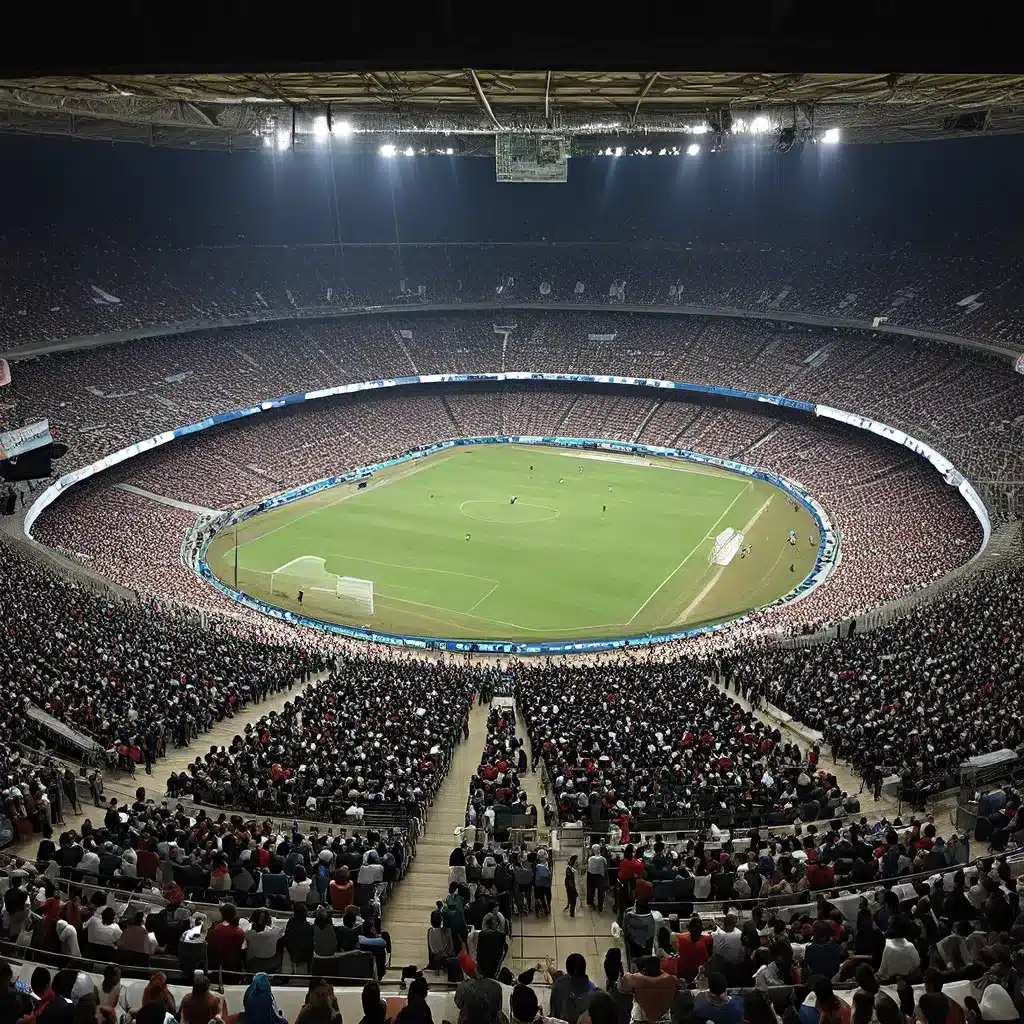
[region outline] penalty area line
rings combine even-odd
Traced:
[[[494,583],[494,584],[481,599],[474,603],[471,607],[465,614],[471,614],[488,598],[489,598],[500,585],[500,581]]]
[[[632,623],[663,588],[683,567],[702,546],[707,539],[714,535],[714,531],[742,496],[752,487],[752,483],[748,481],[746,485],[738,491],[732,500],[707,533],[691,550],[647,598],[625,625],[631,625]]]
[[[681,625],[689,618],[691,614],[703,601],[720,580],[727,566],[723,565],[718,568],[709,581],[684,610],[674,624]],[[759,518],[768,509],[774,495],[770,495],[744,527],[742,531],[744,538],[748,536]],[[763,583],[765,576],[758,583]]]

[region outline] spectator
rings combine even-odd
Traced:
[[[242,967],[242,950],[246,940],[245,933],[238,923],[237,909],[232,904],[226,904],[221,907],[221,921],[211,928],[206,938],[209,962],[209,966],[214,969],[219,967],[231,971],[240,971]]]
[[[708,991],[695,999],[694,1015],[698,1018],[716,1024],[742,1024],[744,1011],[743,1001],[741,997],[728,995],[725,975],[713,971],[708,977]]]
[[[296,1018],[295,1024],[343,1024],[342,1018],[333,989],[329,983],[320,978],[312,978],[310,983],[306,998],[303,1006]]]
[[[551,988],[550,999],[551,1015],[570,1024],[575,1024],[579,1017],[586,1012],[590,998],[597,986],[588,978],[586,960],[581,954],[575,953],[567,957],[565,965],[565,973],[555,979]]]
[[[180,1018],[181,1024],[207,1024],[223,1012],[223,1005],[221,999],[210,992],[209,979],[201,972],[196,972],[193,977],[192,990],[182,998],[180,1010]]]

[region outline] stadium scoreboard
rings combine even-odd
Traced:
[[[559,183],[566,182],[570,146],[568,137],[556,134],[519,134],[498,132],[495,136],[496,181]]]

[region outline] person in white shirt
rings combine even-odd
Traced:
[[[116,947],[122,935],[122,930],[116,922],[116,911],[111,907],[105,907],[100,915],[95,913],[86,922],[86,934],[89,942],[96,945]]]
[[[914,945],[906,937],[907,929],[906,922],[898,915],[890,923],[879,969],[877,973],[879,980],[884,981],[907,976],[916,971],[921,965],[920,955]]]
[[[383,866],[379,863],[379,859],[376,851],[372,850],[367,852],[363,865],[360,868],[355,882],[360,885],[374,885],[383,881],[384,873]]]
[[[83,855],[77,866],[79,871],[88,876],[94,876],[98,877],[100,862],[99,856],[95,849],[94,845],[90,843]]]
[[[693,877],[694,883],[694,899],[697,901],[707,900],[711,892],[711,879],[710,874],[695,873]]]
[[[737,916],[731,912],[726,914],[722,924],[712,934],[713,956],[721,958],[725,964],[740,964],[744,959],[745,953],[742,938],[742,934],[737,925]]]
[[[602,912],[607,884],[607,859],[602,855],[599,844],[593,844],[587,863],[587,873],[586,894],[588,907],[593,909],[596,901],[598,911]]]
[[[307,878],[305,869],[300,865],[294,868],[293,881],[288,890],[289,899],[294,903],[306,903],[312,884],[311,880]]]
[[[61,946],[61,950],[62,954],[70,957],[81,957],[81,952],[77,933],[75,929],[69,922],[59,919],[56,923],[56,934]]]

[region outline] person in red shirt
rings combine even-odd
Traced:
[[[343,867],[334,872],[334,877],[329,886],[330,903],[335,911],[342,912],[353,902],[354,887],[347,867]]]
[[[619,865],[617,874],[619,881],[628,884],[644,875],[644,864],[636,855],[634,847],[630,844],[625,846],[622,859]]]
[[[693,984],[701,967],[710,960],[712,949],[712,938],[710,934],[704,934],[700,917],[694,916],[689,922],[687,932],[676,935],[677,957],[677,976],[686,980],[689,984]]]
[[[831,864],[825,864],[820,862],[817,851],[811,847],[806,850],[807,857],[805,868],[806,875],[810,890],[815,890],[829,887],[835,883],[835,871]]]
[[[616,821],[620,829],[621,835],[621,842],[624,844],[629,844],[631,839],[631,818],[629,812],[623,807]],[[642,871],[642,863],[641,865],[641,873]]]
[[[237,922],[237,909],[232,905],[224,905],[221,909],[222,920],[210,930],[207,936],[208,957],[210,968],[222,967],[226,970],[242,970],[241,953],[245,940],[245,935]]]

